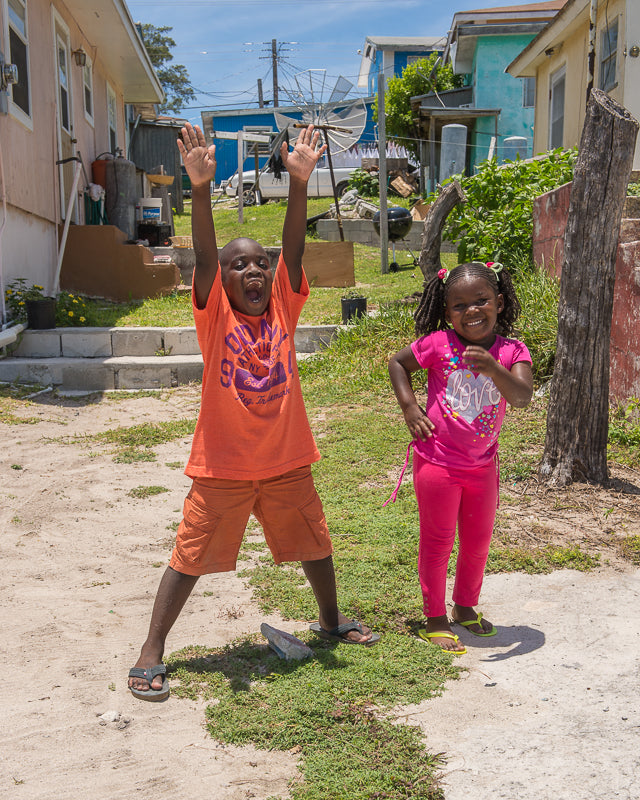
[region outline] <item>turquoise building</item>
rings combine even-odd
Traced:
[[[466,83],[471,90],[471,102],[467,104],[467,169],[471,174],[479,164],[491,155],[501,160],[513,154],[506,140],[516,136],[524,141],[524,147],[517,148],[522,158],[533,156],[533,131],[535,107],[535,78],[515,78],[505,72],[506,68],[563,7],[567,0],[548,0],[543,2],[461,12],[454,15],[445,50],[445,59],[451,62],[454,72],[466,75]]]

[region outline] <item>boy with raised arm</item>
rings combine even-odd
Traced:
[[[282,251],[274,277],[265,249],[252,239],[238,238],[218,252],[210,198],[210,184],[216,174],[215,146],[206,146],[202,130],[187,123],[177,143],[192,184],[192,228],[196,260],[192,292],[194,319],[204,362],[201,408],[185,473],[194,481],[185,502],[174,551],[157,593],[148,634],[135,667],[129,672],[129,688],[138,699],[161,700],[170,694],[162,657],[166,638],[200,575],[233,570],[250,513],[259,520],[275,562],[300,561],[319,606],[319,620],[310,627],[322,638],[367,646],[380,638],[360,623],[346,618],[338,609],[332,547],[321,503],[314,486],[310,465],[320,458],[307,418],[298,375],[293,335],[309,289],[302,267],[306,227],[307,183],[325,147],[318,147],[319,134],[311,126],[301,131],[292,153],[284,142],[280,153],[290,178],[288,204],[283,228]]]

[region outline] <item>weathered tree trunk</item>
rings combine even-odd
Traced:
[[[573,179],[565,237],[558,319],[557,350],[548,410],[545,448],[539,472],[551,485],[565,486],[578,478],[606,485],[608,479],[606,451],[608,434],[610,339],[617,246],[626,190],[632,166],[638,123],[625,109],[600,90],[594,89],[589,100]]]
[[[425,280],[429,280],[441,267],[440,255],[442,231],[448,215],[457,204],[467,200],[458,181],[455,180],[445,186],[436,200],[430,207],[424,222],[419,263],[420,268],[424,276]]]

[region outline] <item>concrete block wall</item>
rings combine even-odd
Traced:
[[[126,357],[138,357],[199,356],[200,352],[195,327],[150,327],[132,328],[59,328],[48,330],[25,330],[11,349],[11,356],[17,358],[77,358],[92,359]],[[296,350],[301,353],[313,353],[328,346],[336,331],[337,325],[313,326],[302,326],[297,327],[295,335]]]
[[[380,236],[375,230],[373,223],[370,219],[343,219],[342,223],[345,240],[377,247],[380,247]],[[420,252],[423,223],[414,221],[411,230],[405,239],[396,241],[396,249],[407,249]],[[325,241],[340,241],[339,230],[337,221],[332,219],[322,219],[317,221],[316,228],[318,236]]]
[[[157,389],[201,380],[203,367],[202,357],[199,350],[195,328],[66,328],[47,330],[25,330],[14,344],[8,346],[9,356],[0,359],[0,382],[13,382],[57,386],[65,390],[90,391]],[[338,326],[299,326],[295,335],[296,348],[301,358],[328,346]]]

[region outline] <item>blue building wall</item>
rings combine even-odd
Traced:
[[[209,111],[202,113],[203,129],[208,142],[212,124],[215,130],[235,133],[248,127],[257,127],[270,129],[277,134],[278,130],[275,120],[273,109],[256,109]],[[216,174],[216,182],[230,178],[236,171],[238,166],[237,149],[237,140],[215,138],[217,167]],[[373,98],[368,98],[364,101],[367,108],[367,122],[359,142],[370,144],[376,140],[376,132],[372,116]],[[301,119],[302,113],[295,107],[279,107],[277,111],[289,117]],[[253,170],[255,162],[252,151],[245,159],[244,170]],[[261,169],[268,160],[267,156],[259,157],[259,165]]]
[[[427,58],[434,52],[441,52],[440,50],[436,51],[431,50],[425,52],[424,50],[416,51],[407,50],[409,51],[395,51],[393,64],[394,76],[400,76],[408,64],[410,58]],[[372,63],[368,75],[368,91],[369,95],[376,95],[378,90],[377,83],[377,77],[383,67],[383,50],[376,50],[375,63]]]
[[[478,37],[474,58],[472,81],[474,93],[474,106],[481,108],[501,108],[498,123],[498,138],[496,155],[500,160],[504,138],[518,135],[527,139],[527,158],[532,155],[533,139],[534,107],[527,108],[523,107],[523,79],[515,78],[504,72],[505,67],[521,52],[534,37],[529,34],[484,36]],[[495,123],[493,117],[484,117],[477,120],[474,131],[470,139],[472,145],[471,160],[471,170],[487,158],[491,139],[495,134]]]

